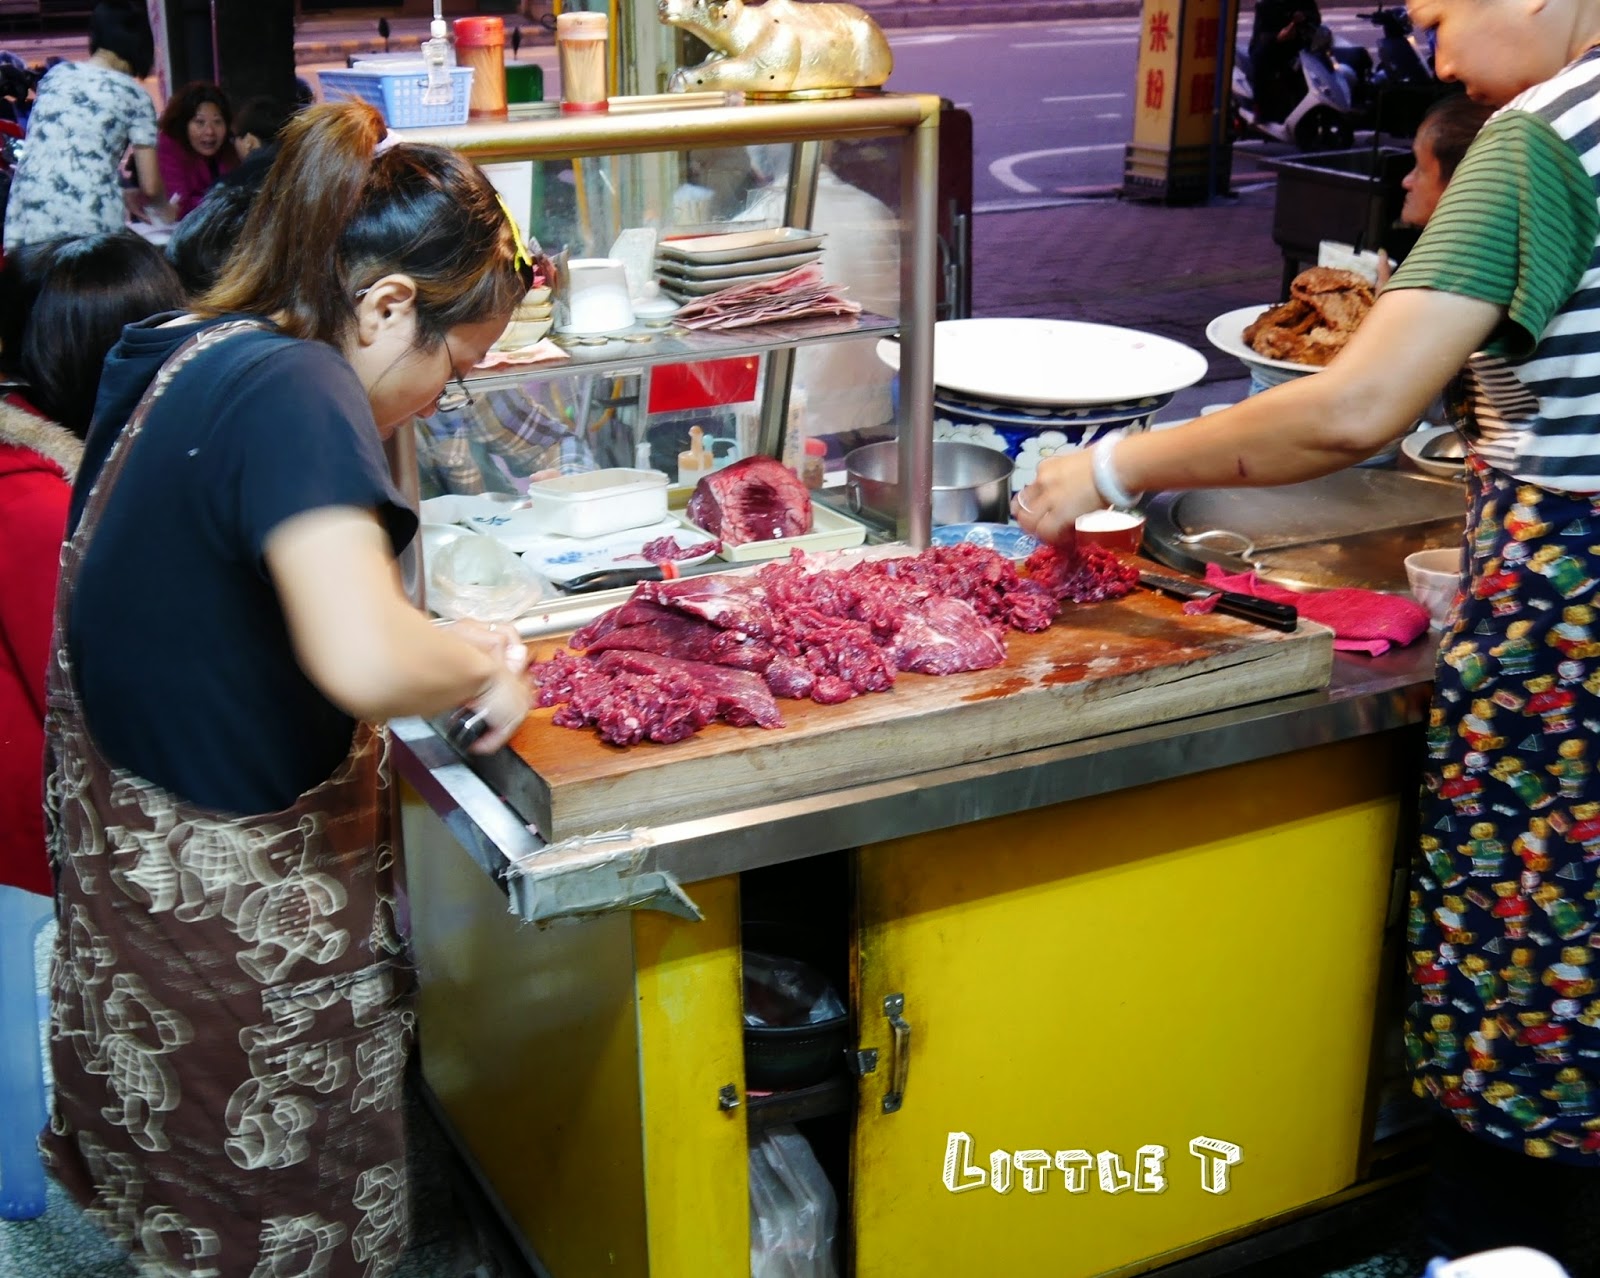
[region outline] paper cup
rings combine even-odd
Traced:
[[[1140,549],[1146,518],[1137,512],[1105,509],[1089,512],[1078,517],[1074,524],[1078,545],[1094,545],[1118,554],[1134,554]]]

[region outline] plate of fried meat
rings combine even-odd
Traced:
[[[1286,381],[1282,374],[1300,375],[1320,371],[1340,351],[1373,305],[1374,291],[1370,282],[1356,272],[1315,266],[1297,275],[1292,283],[1289,300],[1277,305],[1243,307],[1216,317],[1207,327],[1206,336],[1215,347],[1241,360],[1266,382]],[[1278,376],[1263,375],[1270,369]]]

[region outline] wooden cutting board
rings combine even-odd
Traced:
[[[1326,686],[1331,673],[1332,631],[1304,620],[1295,634],[1277,633],[1222,614],[1186,616],[1179,602],[1139,588],[1122,600],[1095,605],[1069,605],[1046,633],[1007,635],[1008,661],[992,670],[940,677],[900,674],[893,689],[832,706],[781,699],[782,728],[712,726],[684,742],[617,747],[603,744],[594,732],[555,727],[551,710],[536,710],[510,744],[531,775],[511,775],[497,766],[495,781],[516,791],[519,809],[550,842],[615,827],[665,824],[1090,737]],[[564,637],[534,644],[534,657],[541,660],[566,643]]]

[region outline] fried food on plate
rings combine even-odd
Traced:
[[[1369,281],[1355,272],[1315,266],[1299,274],[1291,284],[1291,299],[1268,310],[1243,331],[1243,339],[1254,351],[1268,358],[1324,367],[1340,351],[1373,304],[1375,294]]]

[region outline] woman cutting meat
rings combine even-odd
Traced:
[[[53,986],[54,1109],[43,1145],[55,1174],[144,1272],[234,1278],[289,1272],[381,1278],[393,1271],[409,1227],[399,1093],[411,1031],[410,979],[395,921],[396,870],[384,773],[384,719],[474,705],[488,717],[487,751],[503,743],[525,715],[530,695],[502,638],[433,627],[401,594],[395,562],[418,522],[389,481],[381,441],[481,358],[526,290],[516,233],[485,177],[450,151],[403,143],[379,150],[385,126],[370,106],[315,107],[292,123],[235,255],[195,313],[130,326],[108,360],[74,498],[59,595],[47,734],[55,762],[48,783],[60,926]]]
[[[1595,979],[1600,786],[1594,770],[1600,707],[1600,429],[1600,292],[1591,270],[1600,246],[1593,103],[1600,88],[1600,3],[1595,0],[1412,0],[1412,20],[1437,38],[1437,69],[1479,101],[1505,104],[1471,147],[1418,244],[1342,352],[1323,373],[1284,385],[1188,426],[1098,444],[1092,452],[1047,460],[1017,501],[1022,526],[1050,540],[1069,535],[1076,515],[1102,505],[1128,505],[1141,490],[1280,484],[1311,478],[1367,457],[1404,432],[1464,364],[1471,381],[1469,497],[1463,590],[1440,650],[1421,825],[1422,849],[1413,866],[1412,997],[1406,1028],[1416,1094],[1435,1105],[1444,1139],[1437,1156],[1429,1222],[1438,1250],[1455,1255],[1512,1242],[1547,1249],[1578,1275],[1599,1272],[1600,1012]]]

